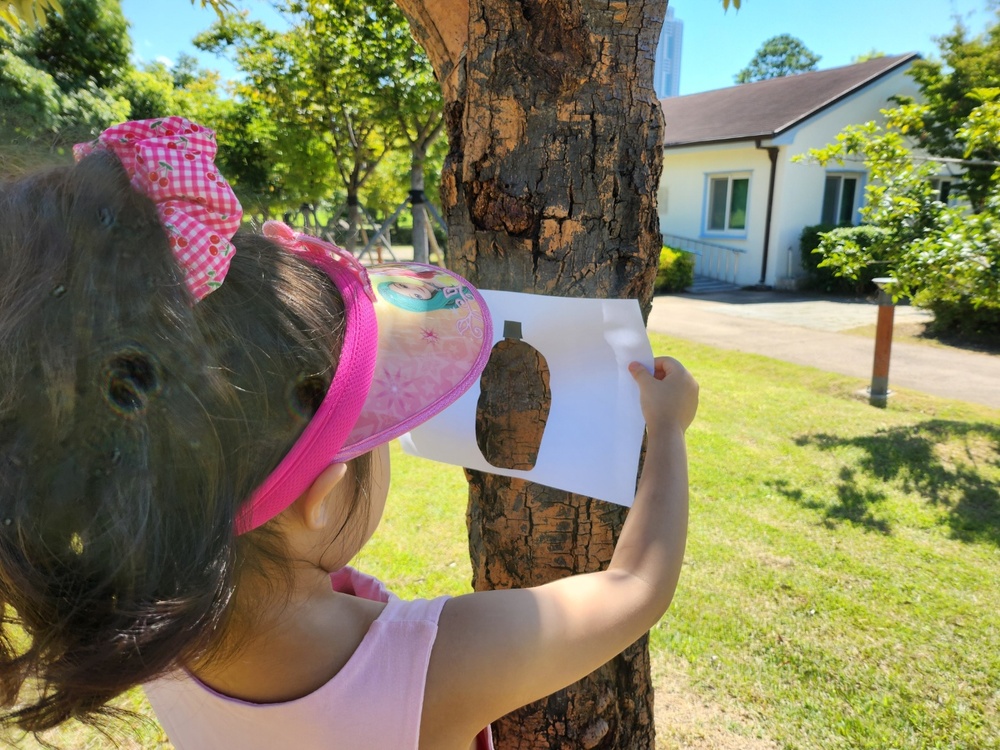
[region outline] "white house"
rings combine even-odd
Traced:
[[[890,96],[918,97],[918,87],[906,72],[919,55],[908,54],[877,58],[853,65],[778,78],[660,101],[666,121],[662,175],[658,194],[661,231],[667,244],[697,253],[696,273],[744,285],[785,286],[800,273],[799,237],[803,227],[821,223],[858,223],[867,176],[862,163],[826,166],[791,162],[794,156],[833,142],[844,126],[880,119],[879,110],[892,106]]]

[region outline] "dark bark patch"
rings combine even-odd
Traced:
[[[499,182],[495,180],[473,181],[466,184],[467,201],[470,207],[470,216],[477,228],[481,230],[505,233],[517,237],[533,237],[537,232],[539,218],[530,195],[516,196],[507,193]]]
[[[464,150],[463,143],[463,128],[464,104],[462,100],[446,102],[444,109],[444,118],[449,146],[449,155],[460,158]]]
[[[579,73],[592,67],[595,56],[593,45],[583,23],[579,6],[559,0],[523,0],[520,4],[525,24],[520,67],[533,76],[547,81],[548,91],[555,93],[569,86],[576,85],[584,79]]]

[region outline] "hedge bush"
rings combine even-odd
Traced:
[[[824,224],[819,224],[805,227],[800,236],[800,249],[803,266],[807,273],[806,286],[811,289],[833,294],[863,296],[875,293],[877,289],[872,280],[886,273],[884,266],[877,261],[862,270],[856,279],[836,275],[831,268],[819,266],[825,255],[816,251],[825,240],[827,244],[838,244],[852,242],[865,251],[870,251],[883,237],[883,230],[870,225],[850,226],[839,226]],[[881,258],[880,254],[875,252],[876,258]]]
[[[934,318],[926,330],[929,334],[946,339],[956,339],[995,350],[1000,349],[1000,306],[984,305],[976,307],[967,299],[957,300],[925,299],[926,295],[917,295],[917,303],[933,312]]]
[[[659,293],[682,292],[693,284],[695,260],[693,255],[684,251],[663,245],[659,258],[659,264],[654,289]]]

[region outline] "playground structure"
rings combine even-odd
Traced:
[[[325,222],[321,220],[314,205],[303,203],[297,210],[284,212],[283,221],[302,232],[320,237],[352,252],[360,261],[372,264],[398,260],[392,245],[392,229],[407,206],[412,206],[414,233],[413,258],[419,262],[429,262],[432,254],[436,256],[439,264],[446,265],[445,253],[430,226],[428,215],[434,219],[447,237],[447,229],[439,213],[433,205],[425,200],[421,191],[411,191],[410,195],[396,207],[392,214],[383,222],[378,222],[367,208],[359,202],[355,203],[353,230],[351,221],[352,205],[348,201],[336,207]],[[421,222],[426,229],[421,232],[416,229]]]

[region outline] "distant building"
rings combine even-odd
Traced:
[[[920,56],[910,53],[876,58],[861,63],[738,85],[717,90],[660,99],[665,120],[662,171],[658,193],[658,211],[665,244],[696,253],[695,274],[741,285],[790,286],[800,274],[799,239],[804,227],[819,224],[858,224],[870,176],[862,162],[796,163],[794,157],[833,142],[846,126],[881,119],[880,112],[897,96],[920,100],[916,82],[906,73]],[[934,187],[945,200],[951,178],[943,175]]]
[[[662,27],[656,54],[654,66],[654,88],[658,98],[662,98],[679,95],[679,90],[683,28],[683,21],[674,18],[674,10],[668,7],[667,14]]]

